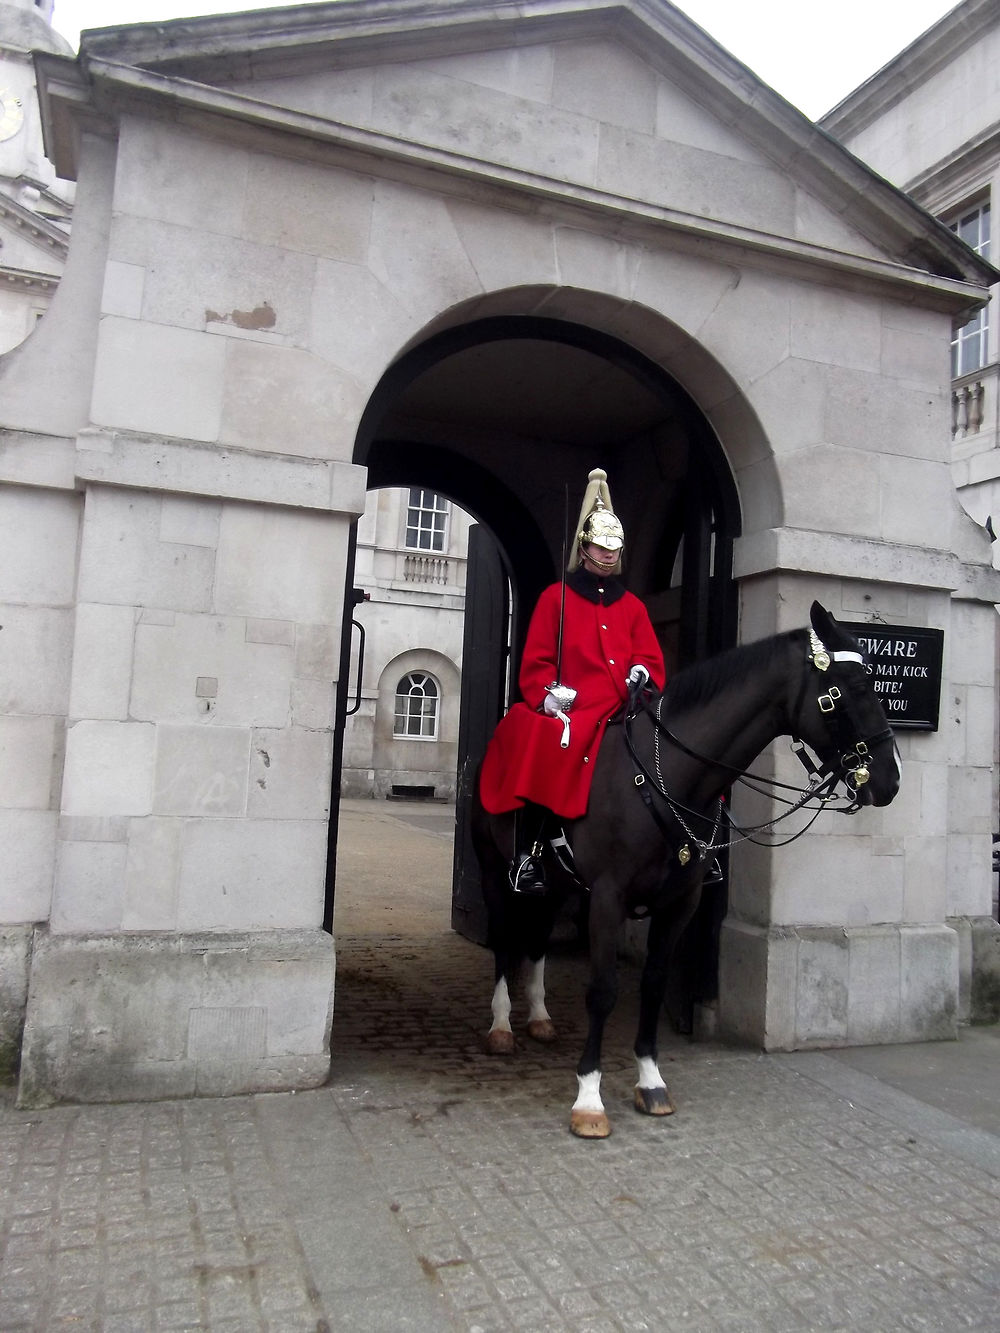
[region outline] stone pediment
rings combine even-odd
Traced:
[[[126,105],[174,116],[182,107],[190,124],[199,110],[219,127],[220,118],[309,141],[299,152],[318,157],[323,146],[343,164],[415,178],[428,172],[454,192],[518,195],[517,207],[568,208],[602,214],[607,225],[666,229],[705,242],[846,271],[866,264],[898,266],[942,279],[956,308],[964,285],[986,286],[996,278],[993,270],[907,197],[882,180],[762,82],[666,0],[530,0],[521,4],[413,0],[349,1],[86,32],[77,63],[41,55],[38,70],[47,148],[61,176],[74,177],[80,119],[103,117],[109,129]]]
[[[53,284],[45,279],[58,280],[62,272],[68,248],[68,235],[33,211],[0,190],[0,268],[7,282],[48,287]]]

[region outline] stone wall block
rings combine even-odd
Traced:
[[[330,811],[333,737],[331,732],[306,730],[295,727],[283,731],[257,730],[253,733],[247,813],[250,819],[328,820]]]
[[[849,936],[843,929],[832,928],[827,930],[813,930],[799,940],[797,953],[796,1014],[797,1036],[809,1044],[840,1045],[847,1039],[850,960]]]
[[[77,606],[69,705],[70,718],[121,721],[128,719],[136,615],[133,606],[82,603]]]
[[[937,388],[886,380],[875,372],[876,363],[860,367],[850,363],[823,367],[827,389],[824,438],[831,444],[870,450],[885,457],[898,456],[914,461],[936,462],[940,468],[947,469],[941,442],[949,437],[948,397],[938,393]],[[950,502],[939,506],[946,514],[951,508]]]
[[[175,122],[124,116],[120,128],[114,204],[115,213],[188,228],[198,233],[239,236],[244,212],[248,177],[248,154],[230,142],[180,131]],[[204,181],[212,181],[211,197],[205,198]]]
[[[178,927],[178,880],[180,864],[181,837],[184,825],[181,819],[148,817],[129,820],[121,926],[124,931],[175,931]]]
[[[947,316],[941,314],[937,328],[932,327],[925,310],[916,317],[916,311],[887,300],[883,305],[882,342],[880,364],[883,375],[928,388],[933,387],[943,395],[950,391],[949,365],[945,347],[951,342]]]
[[[199,546],[214,550],[217,546],[222,503],[202,495],[190,496],[172,494],[162,497],[159,534],[161,541],[189,546]],[[169,488],[171,453],[161,453],[156,460],[157,477]],[[190,456],[204,451],[184,451]]]
[[[334,626],[325,624],[313,625],[299,624],[295,630],[295,673],[297,677],[326,681],[335,679],[339,670],[339,650],[340,636]]]
[[[112,259],[107,262],[101,301],[101,313],[135,320],[142,317],[143,295],[147,270],[145,264],[128,262]]]
[[[54,933],[67,934],[91,931],[116,931],[121,929],[125,887],[126,845],[120,842],[73,840],[62,839],[57,843],[55,876],[52,900],[51,927]]]
[[[13,925],[47,920],[50,912],[55,862],[56,831],[59,815],[54,810],[28,810],[0,809],[0,862],[3,866],[3,895],[0,904],[0,923]]]
[[[927,1041],[953,1039],[956,1035],[959,982],[958,940],[954,931],[942,924],[936,925],[900,927],[901,974],[900,1041]]]
[[[848,931],[849,955],[848,1015],[846,1038],[848,1044],[882,1044],[898,1041],[900,1029],[900,942],[896,926],[882,926]]]
[[[397,354],[401,345],[419,328],[419,318],[402,304],[401,296],[366,267],[333,261],[321,261],[317,268],[309,346],[319,356],[355,379],[370,391]],[[352,421],[340,427],[335,421],[328,424],[329,437],[336,440],[336,456],[351,457],[356,435],[356,423]]]
[[[992,800],[993,786],[993,775],[990,768],[976,768],[956,765],[949,770],[949,829],[952,833],[990,835],[997,827],[997,813]]]
[[[295,249],[257,243],[237,235],[199,231],[158,221],[127,219],[115,228],[114,256],[145,267],[142,316],[151,325],[197,330],[218,326],[252,334],[258,332],[300,346],[304,344],[316,257]]]
[[[865,816],[856,814],[854,827],[833,833],[812,831],[783,849],[774,861],[771,920],[777,924],[793,925],[806,922],[818,927],[864,926],[877,922],[898,920],[902,904],[903,886],[902,858],[891,856],[873,857],[868,839],[850,834],[863,832],[857,825]]]
[[[372,273],[421,324],[434,319],[443,309],[481,294],[482,285],[456,231],[446,202],[430,194],[380,180],[376,187],[368,266]]]
[[[393,135],[457,153],[463,157],[565,181],[594,183],[599,125],[592,115],[560,110],[540,102],[511,96],[464,80],[434,76],[418,66],[386,65],[379,69],[376,78],[374,117],[376,128]]]
[[[251,241],[302,254],[322,256],[361,264],[366,256],[374,192],[373,178],[341,169],[267,155],[251,157],[241,233]]]
[[[462,200],[451,200],[447,206],[457,235],[472,265],[484,291],[491,292],[510,287],[522,288],[529,284],[556,284],[558,271],[555,256],[555,232],[551,225],[533,216],[514,212],[500,213],[495,208]]]
[[[63,812],[70,815],[144,815],[152,812],[153,774],[155,755],[155,727],[150,723],[103,721],[79,721],[68,732],[63,788]]]
[[[790,356],[790,324],[792,300],[790,286],[768,275],[745,272],[738,283],[728,287],[700,330],[700,339],[738,384],[749,386]]]
[[[923,545],[944,550],[948,550],[952,518],[950,504],[941,502],[942,492],[951,496],[950,475],[944,462],[883,456],[880,461],[882,474],[880,486],[881,506],[881,536],[890,544]]]
[[[626,197],[635,193],[637,182],[641,182],[644,200],[664,208],[786,236],[794,234],[796,212],[794,187],[788,174],[770,166],[745,162],[702,149],[612,126],[601,126],[599,158],[595,183],[598,189]]]
[[[198,817],[239,817],[246,813],[250,742],[250,729],[218,726],[181,726],[164,724],[157,728],[156,766],[153,805],[153,814]]]
[[[327,826],[323,820],[246,820],[186,822],[182,834],[178,894],[178,920],[184,930],[255,930],[316,927],[321,923],[325,883]]]
[[[783,489],[785,500],[783,519],[786,524],[800,528],[827,526],[833,530],[852,533],[878,539],[882,533],[883,505],[879,487],[881,478],[880,461],[876,455],[828,445],[816,445],[785,458],[782,465]],[[822,497],[822,513],[817,510],[818,497]],[[847,477],[851,478],[850,485],[844,485]]]
[[[99,326],[92,412],[93,421],[105,426],[205,442],[217,440],[221,429],[226,340],[202,331],[158,325],[106,316]]]
[[[346,572],[346,522],[318,513],[233,504],[223,514],[214,591],[215,610],[225,615],[288,619],[306,623],[340,624]]]
[[[348,423],[358,423],[366,405],[366,392],[353,375],[317,357],[313,351],[290,347],[276,347],[248,340],[234,340],[227,359],[221,439],[242,447],[313,459],[350,459]]]
[[[955,833],[947,839],[947,866],[945,876],[946,908],[945,914],[947,918],[962,916],[973,917],[992,915],[996,880],[992,865],[992,834]]]
[[[560,226],[554,232],[556,263],[560,285],[596,290],[630,301],[635,295],[641,255],[637,248],[605,236],[579,228]]]
[[[135,668],[130,711],[134,718],[156,720],[162,724],[197,722],[206,727],[250,727],[256,725],[284,726],[288,720],[292,649],[288,644],[248,640],[246,622],[238,616],[178,616],[172,625],[144,624],[136,629]]]
[[[923,836],[911,833],[905,840],[905,875],[903,882],[902,907],[898,919],[911,924],[943,922],[948,910],[947,868],[949,839],[937,835]]]
[[[880,305],[866,296],[835,290],[827,286],[802,284],[797,289],[791,312],[791,333],[792,355],[824,366],[843,367],[862,372],[872,372],[880,363],[883,329]]]
[[[95,485],[88,489],[80,558],[79,599],[82,603],[111,604],[199,612],[210,609],[215,552],[203,546],[163,540],[161,529],[163,502],[160,495]]]
[[[61,721],[51,716],[22,716],[11,714],[0,717],[0,806],[23,810],[49,810],[53,803],[53,790],[57,780],[55,765],[62,732]]]
[[[0,601],[26,605],[62,606],[72,604],[75,594],[77,551],[79,538],[80,498],[73,494],[4,486],[0,491]]]
[[[657,91],[660,81],[651,66],[638,55],[613,42],[595,41],[560,42],[553,45],[551,101],[555,107],[645,134],[654,134],[657,123]]]
[[[64,715],[69,685],[73,630],[72,610],[39,606],[8,606],[0,608],[3,650],[0,654],[0,709],[15,713]]]

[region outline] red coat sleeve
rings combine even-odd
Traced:
[[[519,687],[523,699],[531,708],[537,708],[542,704],[549,685],[557,679],[558,636],[561,599],[561,585],[555,584],[543,590],[530,620],[519,673]]]
[[[631,594],[625,594],[634,602],[632,624],[632,649],[629,666],[640,664],[646,667],[650,674],[651,683],[660,691],[665,687],[665,666],[662,652],[645,605]]]

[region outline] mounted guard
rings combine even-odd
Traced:
[[[546,889],[540,850],[549,811],[561,819],[575,820],[586,813],[595,761],[608,722],[627,700],[631,688],[648,683],[659,692],[666,682],[663,656],[645,606],[620,581],[625,538],[622,525],[613,510],[605,471],[595,468],[589,475],[568,564],[560,582],[550,585],[540,596],[529,625],[519,676],[520,702],[515,703],[498,725],[484,758],[480,779],[480,799],[485,810],[495,815],[518,810],[516,850],[509,877],[516,892],[539,893]]]

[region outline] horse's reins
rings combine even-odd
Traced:
[[[841,813],[852,813],[860,807],[856,790],[870,779],[868,764],[871,746],[893,737],[889,727],[874,735],[851,741],[859,730],[853,707],[836,684],[816,698],[819,709],[830,721],[832,738],[842,752],[839,766],[829,765],[822,769],[808,753],[803,742],[792,733],[792,748],[809,775],[808,789],[751,773],[694,751],[667,727],[660,717],[662,694],[653,708],[636,689],[625,716],[625,739],[635,770],[634,782],[649,812],[668,841],[672,841],[671,831],[654,803],[648,787],[653,786],[701,857],[725,849],[762,832],[767,832],[815,798],[820,802],[808,823],[784,842],[766,844],[772,846],[784,846],[806,833],[823,809],[835,809]],[[783,813],[762,825],[745,828],[736,825],[720,797],[709,840],[697,838],[680,813],[708,823],[708,816],[685,806],[667,793],[660,768],[660,736],[687,755],[708,766],[720,768],[757,793],[774,795],[777,789],[798,792],[798,797]],[[640,758],[633,743],[631,726],[639,706],[654,720],[654,777]],[[864,666],[860,652],[828,649],[811,629],[809,661],[821,674],[829,669],[832,662],[851,662]],[[739,836],[722,844],[714,842],[724,808],[729,823]],[[845,807],[833,807],[830,803],[841,780],[853,795]],[[798,719],[807,693],[809,677],[804,675],[792,716]],[[677,850],[678,859],[683,866],[691,860],[691,847],[686,843]]]

